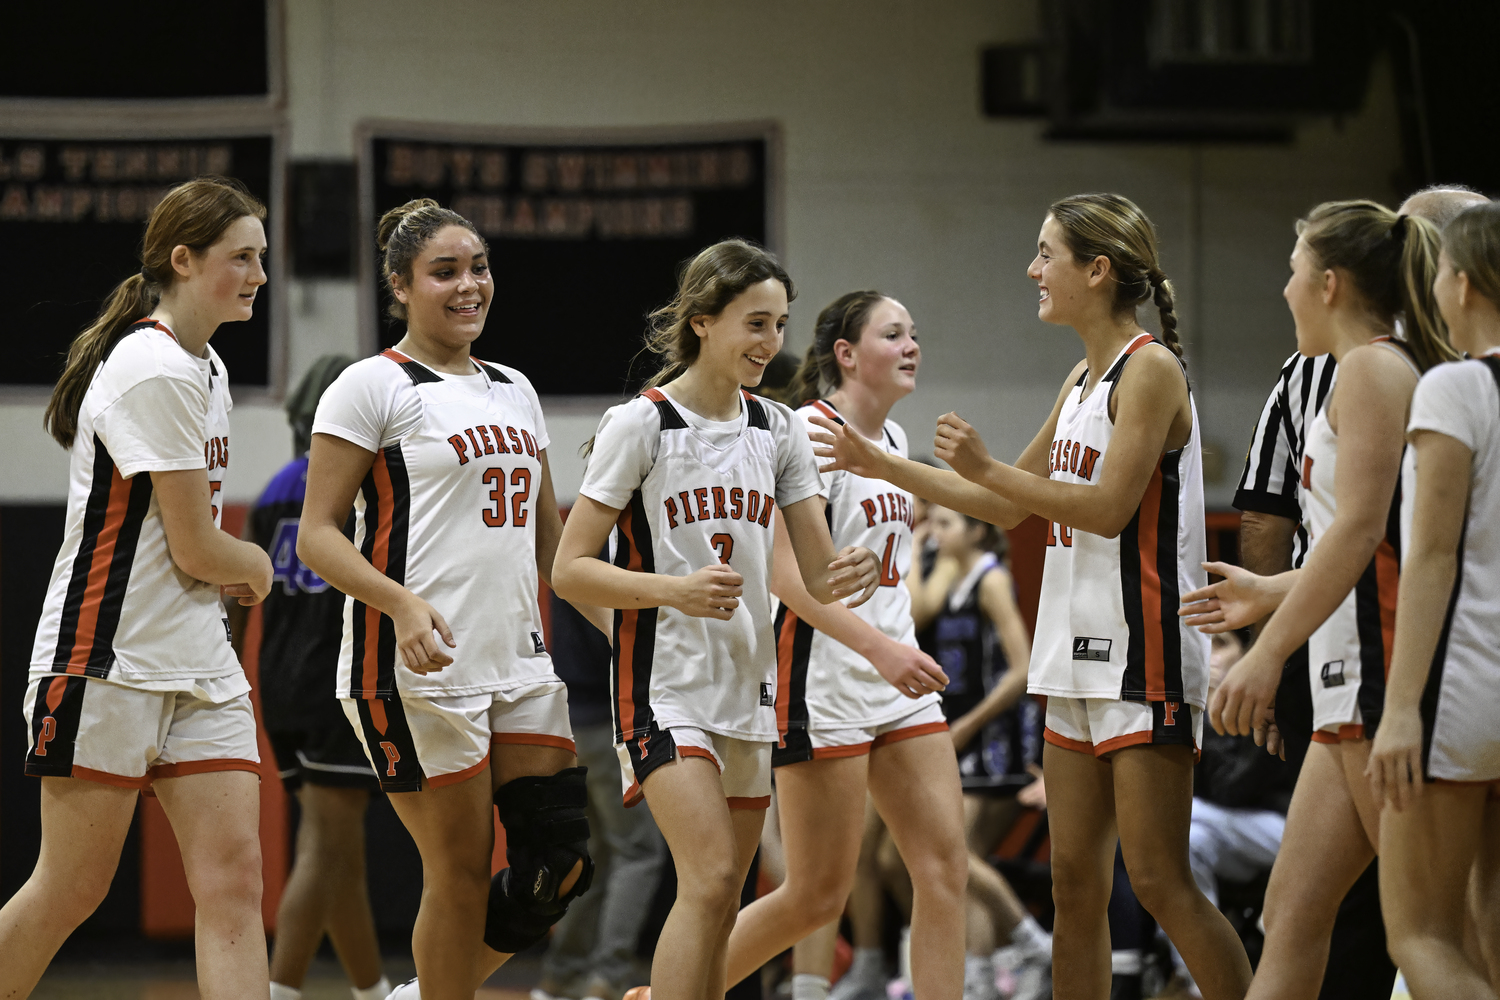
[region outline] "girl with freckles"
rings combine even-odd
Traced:
[[[836,553],[818,496],[821,486],[805,426],[786,406],[748,394],[781,346],[794,286],[772,254],[746,241],[730,240],[705,249],[685,268],[674,301],[653,313],[647,345],[666,362],[641,395],[606,412],[594,440],[585,477],[558,550],[553,586],[567,599],[615,608],[613,682],[616,741],[626,805],[645,799],[670,848],[678,874],[678,893],[655,951],[649,994],[660,1000],[701,1000],[725,995],[729,935],[769,801],[779,688],[771,606],[772,556],[781,521],[805,591],[821,606],[853,595],[852,607],[870,598],[878,583],[880,562],[868,547],[850,547]],[[615,554],[610,562],[596,557],[613,535]]]
[[[1033,513],[1048,521],[1044,574],[1027,691],[1047,697],[1043,763],[1051,822],[1054,901],[1053,996],[1102,1000],[1109,995],[1111,972],[1107,911],[1117,841],[1137,896],[1179,948],[1205,998],[1240,1000],[1252,976],[1246,954],[1230,924],[1196,887],[1187,861],[1193,766],[1207,695],[1208,639],[1176,619],[1179,595],[1202,585],[1205,551],[1199,427],[1180,354],[1171,286],[1158,262],[1154,227],[1137,206],[1117,194],[1066,197],[1049,208],[1028,274],[1040,288],[1039,319],[1077,330],[1086,355],[1069,374],[1045,423],[1013,466],[992,460],[975,430],[954,413],[939,419],[934,451],[956,471],[942,471],[890,455],[830,420],[813,418],[823,429],[817,454],[860,476],[883,479],[950,509],[1011,529]],[[1163,336],[1157,340],[1139,326],[1136,308],[1149,300],[1159,309]]]
[[[423,862],[423,892],[411,943],[420,980],[400,986],[394,995],[468,1000],[494,967],[541,938],[590,881],[583,768],[577,768],[564,688],[544,647],[537,603],[538,578],[548,580],[562,527],[547,464],[548,435],[536,393],[519,370],[472,358],[469,345],[481,334],[494,289],[485,243],[468,220],[423,198],[387,212],[377,227],[392,315],[407,325],[396,347],[348,367],[323,395],[314,420],[298,554],[306,565],[346,595],[337,695],[400,819],[414,838]],[[508,867],[490,879],[495,806],[506,828]],[[607,624],[598,608],[579,609],[602,628]],[[356,520],[353,540],[342,532],[352,506]]]

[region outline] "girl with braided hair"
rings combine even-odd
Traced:
[[[1179,948],[1206,998],[1239,1000],[1252,978],[1246,953],[1229,923],[1195,886],[1188,859],[1193,763],[1207,697],[1208,639],[1176,619],[1179,595],[1204,584],[1205,541],[1199,427],[1179,346],[1172,288],[1158,261],[1154,226],[1134,203],[1116,194],[1085,194],[1062,199],[1049,208],[1028,273],[1040,288],[1039,319],[1076,329],[1086,354],[1066,378],[1049,417],[1013,466],[991,459],[975,429],[953,413],[939,418],[934,451],[956,471],[942,471],[888,455],[831,421],[813,418],[823,429],[817,454],[858,475],[883,479],[943,506],[1009,529],[1034,513],[1048,521],[1045,567],[1027,690],[1048,697],[1044,734],[1056,920],[1053,941],[1054,991],[1061,998],[1106,996],[1111,978],[1107,912],[1117,838],[1138,897]],[[1154,302],[1160,317],[1161,339],[1146,332],[1136,319],[1139,305]]]

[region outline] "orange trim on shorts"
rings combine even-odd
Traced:
[[[713,763],[717,770],[722,774],[722,768],[712,752],[704,748],[696,746],[677,746],[679,757],[683,758],[690,757],[701,757],[706,759]]]
[[[248,771],[254,773],[259,777],[261,768],[259,763],[245,759],[225,758],[183,762],[172,764],[157,765],[149,769],[148,776],[150,780],[181,777],[196,774],[226,771]]]
[[[831,759],[868,755],[872,746],[872,741],[843,746],[821,747],[812,748],[812,760]]]
[[[1365,738],[1363,724],[1348,724],[1340,726],[1335,734],[1321,729],[1313,732],[1311,738],[1312,742],[1324,744],[1337,744],[1347,740],[1356,740]]]
[[[148,788],[151,782],[151,776],[129,777],[75,765],[71,769],[70,777],[118,787],[140,790],[144,790]]]
[[[755,797],[726,797],[726,802],[729,809],[736,810],[768,809],[770,801],[770,795]]]
[[[545,734],[511,733],[491,733],[490,741],[491,745],[527,745],[553,747],[565,750],[576,755],[576,743],[571,739],[555,735]]]
[[[1094,746],[1093,751],[1096,757],[1102,757],[1107,754],[1126,747],[1152,743],[1153,732],[1150,728],[1134,733],[1127,734],[1107,740]]]
[[[483,759],[475,765],[460,771],[427,778],[427,788],[439,788],[459,783],[472,777],[488,767],[490,760],[490,754],[486,753]]]
[[[1058,746],[1063,749],[1093,755],[1094,747],[1092,743],[1072,739],[1057,733],[1049,727],[1044,727],[1043,738],[1045,742]]]
[[[633,781],[631,785],[623,794],[623,803],[624,807],[629,808],[636,806],[644,799],[644,794],[639,781]]]
[[[945,720],[905,727],[876,736],[871,745],[872,750],[893,743],[920,736],[936,733],[947,732],[950,728]]]

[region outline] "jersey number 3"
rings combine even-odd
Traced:
[[[711,546],[719,550],[720,560],[723,565],[728,565],[732,556],[734,545],[734,540],[732,536],[726,533],[716,533],[710,538]]]
[[[494,527],[504,526],[507,522],[506,500],[505,493],[506,483],[505,470],[501,468],[489,468],[483,473],[482,481],[492,486],[489,495],[493,505],[481,511],[483,521],[487,526]],[[516,527],[525,527],[530,513],[523,506],[529,498],[531,489],[531,471],[523,466],[511,470],[509,481],[513,490],[510,497],[510,523]]]

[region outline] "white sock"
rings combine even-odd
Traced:
[[[884,983],[884,957],[883,950],[879,948],[854,948],[852,962],[846,975],[857,981],[863,982]]]
[[[994,966],[991,957],[987,955],[966,954],[964,976],[965,996],[996,997],[998,993]]]
[[[416,977],[395,987],[388,995],[387,1000],[420,1000],[420,989]]]
[[[272,981],[269,985],[269,994],[270,1000],[301,1000],[303,994],[300,989]]]
[[[816,974],[794,974],[792,982],[792,1000],[827,1000],[830,985],[830,980]]]
[[[392,991],[392,986],[387,976],[382,975],[376,983],[364,989],[351,986],[351,992],[354,1000],[385,1000]],[[300,1000],[300,998],[288,998],[288,1000]]]
[[[1031,915],[1026,915],[1011,932],[1010,943],[1021,948],[1029,956],[1050,957],[1052,948],[1052,938]]]

